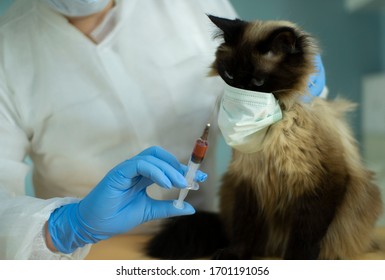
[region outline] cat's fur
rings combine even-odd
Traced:
[[[269,128],[260,151],[246,155],[233,149],[233,156],[227,171],[223,177],[220,192],[220,215],[210,214],[214,231],[207,232],[208,225],[201,227],[204,215],[199,219],[183,217],[183,227],[178,219],[174,219],[148,244],[147,251],[149,255],[160,258],[183,259],[203,257],[213,254],[216,259],[248,259],[258,257],[293,259],[354,259],[369,249],[372,241],[372,232],[376,221],[382,210],[380,191],[373,181],[373,174],[364,167],[351,131],[344,118],[346,113],[354,108],[353,103],[340,99],[329,101],[317,98],[309,103],[303,102],[302,96],[306,93],[309,76],[315,72],[314,57],[318,52],[317,44],[312,37],[292,23],[284,21],[257,21],[251,22],[224,19],[210,16],[211,20],[218,26],[224,41],[218,48],[211,75],[220,75],[224,81],[233,86],[257,91],[272,92],[279,101],[284,118]],[[203,252],[197,248],[212,245],[222,230],[222,224],[226,233],[210,252]]]

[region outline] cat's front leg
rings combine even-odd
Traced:
[[[251,259],[257,255],[262,256],[264,252],[267,236],[264,224],[265,224],[265,220],[258,206],[256,195],[253,190],[251,185],[245,182],[241,182],[235,189],[237,190],[233,193],[235,199],[230,228],[231,228],[230,237],[230,245],[226,248],[217,251],[213,258],[214,259]]]
[[[292,218],[292,228],[289,239],[287,248],[283,258],[287,259],[317,259],[319,258],[321,242],[327,231],[329,226],[336,214],[337,209],[343,198],[345,191],[345,186],[332,184],[329,179],[326,179],[323,186],[321,186],[316,190],[304,195],[298,199],[293,207]]]

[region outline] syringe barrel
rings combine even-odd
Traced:
[[[200,138],[196,141],[193,152],[191,156],[191,161],[193,161],[195,163],[201,163],[203,160],[206,153],[208,147],[208,143],[207,140],[204,140]]]
[[[181,209],[183,208],[183,202],[189,190],[198,190],[200,185],[194,181],[197,172],[200,166],[200,164],[203,160],[207,150],[208,146],[208,135],[210,124],[207,124],[205,128],[201,137],[196,141],[193,152],[189,161],[188,166],[188,170],[185,176],[188,185],[186,189],[181,189],[178,200],[175,200],[173,203],[176,208]]]
[[[197,185],[194,180],[197,172],[200,166],[200,164],[198,163],[194,163],[191,159],[188,164],[188,170],[185,176],[185,178],[188,184],[187,189],[191,189],[193,190],[197,189]]]
[[[179,209],[183,209],[183,202],[187,195],[190,189],[191,190],[197,190],[199,189],[199,185],[194,181],[196,174],[200,166],[200,164],[194,163],[191,159],[188,164],[188,170],[185,176],[186,182],[187,180],[187,185],[186,189],[181,189],[180,191],[178,200],[175,200],[173,203],[174,206]]]

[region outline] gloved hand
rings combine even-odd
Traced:
[[[320,54],[315,57],[315,64],[317,72],[315,74],[311,75],[309,81],[308,85],[309,93],[314,97],[320,96],[325,87],[326,81],[325,75],[325,71],[323,65]]]
[[[194,208],[186,202],[183,209],[174,208],[172,201],[161,201],[150,198],[146,192],[146,188],[153,183],[165,188],[169,189],[173,186],[180,188],[186,187],[187,183],[183,175],[186,170],[185,166],[181,165],[173,155],[158,147],[151,147],[132,158],[118,165],[110,171],[92,191],[83,199],[79,202],[62,206],[52,213],[48,221],[48,229],[53,243],[57,250],[63,253],[70,253],[79,247],[106,239],[114,235],[124,233],[140,224],[151,220],[174,216],[195,214]],[[200,182],[205,180],[207,175],[199,170],[195,179]]]

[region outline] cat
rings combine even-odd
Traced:
[[[219,193],[220,201],[219,213],[199,213],[195,215],[170,219],[159,233],[147,244],[146,251],[149,256],[166,259],[189,259],[196,258],[233,259],[273,258],[286,259],[357,259],[373,246],[372,235],[377,219],[383,210],[379,188],[373,182],[374,174],[364,167],[354,138],[345,116],[356,105],[339,97],[331,102],[318,97],[306,103],[302,97],[307,91],[309,76],[315,72],[314,57],[319,51],[316,40],[294,23],[286,21],[248,21],[221,18],[209,15],[210,20],[218,27],[223,42],[216,51],[216,58],[211,67],[210,75],[219,75],[229,86],[262,92],[271,92],[279,102],[283,116],[281,120],[269,127],[260,150],[254,153],[243,153],[233,149],[232,158],[222,180]]]

